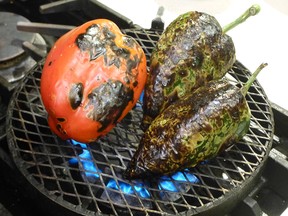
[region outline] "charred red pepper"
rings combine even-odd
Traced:
[[[49,53],[44,65],[41,80],[41,96],[45,107],[48,113],[48,123],[53,132],[63,139],[71,138],[81,142],[91,142],[96,140],[101,136],[107,133],[133,108],[140,96],[145,84],[147,75],[146,66],[146,57],[141,47],[132,37],[122,34],[117,25],[110,21],[105,19],[97,19],[86,23],[72,30],[59,38]]]

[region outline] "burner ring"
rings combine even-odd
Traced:
[[[199,182],[185,182],[185,191],[169,191],[158,188],[160,180],[157,178],[143,181],[144,186],[134,181],[127,181],[120,175],[124,171],[136,148],[143,133],[140,128],[140,123],[142,112],[141,104],[134,109],[108,134],[95,143],[81,148],[81,144],[73,145],[60,140],[51,131],[47,123],[47,115],[42,103],[39,89],[43,62],[42,60],[33,68],[16,90],[8,109],[7,124],[7,138],[14,161],[17,167],[33,188],[38,190],[40,196],[44,195],[59,205],[79,215],[180,215],[192,214],[203,215],[209,214],[214,215],[223,215],[232,209],[241,199],[245,198],[259,179],[261,171],[265,164],[273,141],[274,123],[272,112],[268,99],[258,82],[254,82],[247,94],[247,99],[252,114],[251,125],[249,131],[242,141],[234,145],[215,158],[190,170],[189,173],[195,175]],[[150,31],[140,30],[127,30],[126,33],[136,38],[143,47],[148,59],[158,38],[159,34]],[[233,79],[229,78],[233,82],[239,84],[245,83],[251,74],[240,62],[237,61],[229,72]],[[84,173],[86,169],[82,162],[86,160],[95,165],[94,170],[89,172],[93,178]],[[130,185],[135,194],[128,194],[116,189],[121,188],[120,183]],[[178,186],[179,182],[168,176],[167,181]],[[91,155],[90,159],[83,159],[82,155],[84,151]],[[112,181],[114,185],[111,189],[106,185]],[[142,194],[151,194],[143,199]],[[71,160],[79,163],[68,164]],[[141,193],[137,193],[139,189]]]
[[[40,34],[36,33],[23,32],[17,30],[17,23],[21,21],[24,22],[31,22],[23,16],[8,12],[0,12],[0,31],[1,35],[0,46],[0,76],[4,79],[11,85],[11,89],[15,87],[15,82],[23,78],[26,73],[34,66],[36,62],[28,55],[22,47],[23,42],[26,41],[36,45],[42,50],[46,53],[46,43],[44,39]]]
[[[34,33],[30,33],[18,31],[16,27],[17,26],[17,22],[21,21],[25,22],[29,22],[29,20],[24,17],[23,16],[8,12],[1,12],[0,15],[0,30],[1,34],[0,49],[0,63],[1,67],[4,63],[4,66],[9,65],[7,62],[12,60],[18,57],[20,57],[24,54],[24,50],[22,48],[22,44],[25,40],[26,41],[32,42],[33,41],[36,34]]]

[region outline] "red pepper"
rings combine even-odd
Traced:
[[[141,47],[132,37],[122,34],[120,30],[115,23],[105,19],[97,19],[86,23],[70,31],[57,40],[54,46],[50,51],[44,65],[41,80],[41,96],[45,107],[48,113],[48,123],[52,131],[58,135],[61,139],[72,139],[82,142],[93,142],[110,131],[135,105],[140,96],[146,82],[147,71],[146,70],[146,57]]]

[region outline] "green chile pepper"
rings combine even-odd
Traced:
[[[235,62],[235,48],[231,37],[225,33],[235,26],[245,21],[249,16],[257,14],[260,10],[259,5],[253,5],[241,16],[233,22],[226,26],[222,29],[217,20],[212,16],[202,12],[192,11],[181,15],[172,22],[165,30],[159,39],[152,53],[150,61],[150,73],[148,74],[144,97],[143,112],[143,121],[142,126],[144,130],[149,126],[153,119],[173,102],[190,92],[210,81],[222,78]]]
[[[163,175],[170,174],[183,169],[193,167],[200,162],[216,156],[223,150],[234,143],[240,140],[247,132],[249,127],[251,114],[250,109],[245,98],[248,90],[258,74],[267,64],[262,63],[257,69],[246,83],[241,89],[224,79],[215,81],[211,81],[205,86],[199,88],[190,94],[186,95],[171,105],[160,114],[156,118],[145,132],[136,151],[125,172],[124,176],[129,179],[146,177],[152,175]]]

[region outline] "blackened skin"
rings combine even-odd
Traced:
[[[61,122],[65,122],[66,121],[65,118],[57,118],[57,121]]]
[[[131,69],[136,67],[140,61],[139,58],[134,56],[134,60],[130,59],[131,55],[129,50],[122,47],[122,48],[118,47],[115,43],[115,37],[116,37],[114,33],[110,31],[108,27],[104,26],[101,29],[96,23],[87,28],[85,33],[81,34],[77,37],[75,42],[81,51],[86,51],[90,53],[90,61],[94,60],[101,56],[104,56],[104,62],[107,67],[113,65],[118,68],[122,65],[120,59],[125,59],[127,62],[127,73],[130,73]],[[125,36],[124,40],[127,46],[132,47],[135,45],[135,41],[131,38],[129,36]],[[108,52],[109,49],[112,52]]]
[[[90,61],[96,60],[99,57],[103,55],[104,63],[107,67],[113,65],[118,68],[120,68],[124,61],[126,65],[126,73],[124,79],[125,84],[133,83],[134,88],[139,84],[132,73],[133,69],[137,67],[140,61],[139,57],[136,54],[132,59],[129,49],[117,46],[115,42],[116,35],[106,26],[101,26],[94,24],[87,28],[85,33],[81,34],[77,37],[75,42],[81,51],[90,53]],[[92,120],[100,122],[102,126],[99,130],[99,132],[103,131],[108,125],[115,124],[122,114],[128,103],[133,100],[134,95],[134,91],[119,81],[110,79],[93,90],[88,96],[88,100],[87,109],[91,110],[89,107],[93,106],[93,109],[88,113],[87,117],[92,119]],[[72,108],[78,108],[75,106],[79,106],[78,95],[76,91],[78,89],[76,85],[71,91],[71,104]],[[131,37],[126,35],[123,39],[125,44],[130,48],[136,46],[135,40]]]
[[[98,131],[102,131],[109,125],[111,125],[111,123],[116,124],[123,111],[127,106],[127,105],[133,98],[133,90],[126,86],[122,82],[115,80],[111,80],[111,78],[108,82],[104,83],[98,87],[93,90],[88,96],[89,102],[87,108],[93,105],[93,109],[89,112],[87,117],[100,122],[102,126]]]
[[[211,81],[205,86],[199,88],[191,94],[188,94],[172,104],[159,115],[156,118],[145,132],[136,151],[127,168],[123,176],[129,179],[140,178],[145,178],[154,175],[167,175],[186,168],[194,167],[200,162],[206,160],[215,156],[230,145],[240,140],[247,132],[250,120],[250,110],[246,101],[239,88],[224,80],[218,81]]]
[[[224,76],[226,72],[230,69],[235,61],[235,48],[232,40],[228,35],[223,34],[221,26],[214,17],[204,13],[193,11],[179,16],[165,29],[152,53],[150,61],[150,72],[148,75],[147,83],[145,88],[144,103],[143,109],[144,113],[143,118],[143,129],[147,128],[156,116],[160,113],[174,101],[173,98],[177,99],[194,90],[211,80],[220,78]]]
[[[73,84],[69,92],[69,97],[70,105],[74,110],[80,106],[83,96],[83,84],[81,83],[77,83]]]

